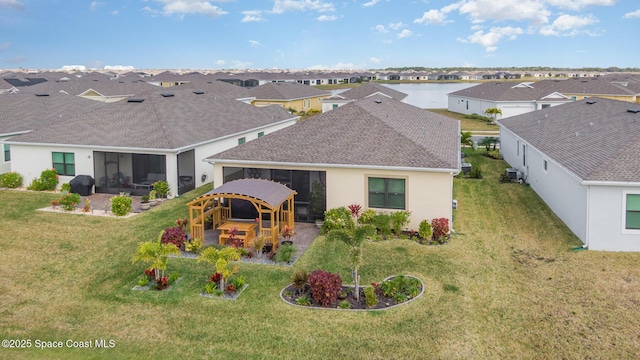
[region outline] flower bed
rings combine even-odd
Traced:
[[[360,287],[360,292],[359,301],[356,301],[354,293],[354,286],[348,285],[341,285],[338,294],[337,299],[326,306],[321,306],[319,302],[314,299],[311,287],[307,285],[301,289],[297,289],[293,283],[283,289],[280,293],[280,297],[286,302],[291,305],[300,307],[330,309],[349,310],[383,310],[408,303],[421,296],[424,291],[424,286],[421,280],[415,277],[406,275],[399,275],[387,278],[383,282],[364,287]],[[407,287],[411,288],[407,292]],[[369,291],[369,295],[365,294]]]

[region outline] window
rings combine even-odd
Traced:
[[[59,175],[75,176],[75,157],[74,153],[53,152],[52,155],[53,168],[55,168]]]
[[[552,105],[548,104],[542,104],[541,108],[543,109],[548,108]]]
[[[381,178],[370,177],[368,180],[369,207],[374,208],[405,209],[405,179]]]
[[[516,150],[518,158],[520,155],[520,142],[521,141],[517,140]]]
[[[10,151],[10,146],[8,144],[4,144],[4,160],[5,162],[9,162],[11,160]]]
[[[338,104],[333,104],[332,107],[332,109],[334,109],[338,108]]]
[[[545,159],[543,159],[543,169],[545,173],[548,171],[548,161]]]
[[[526,163],[526,146],[524,143],[522,146],[522,155],[523,153],[522,160],[523,158],[522,162],[523,166],[524,166],[528,165]]]
[[[257,136],[259,138],[264,136],[264,132],[259,132]]]
[[[626,194],[626,224],[625,228],[628,229],[640,230],[640,194]]]
[[[240,138],[238,140],[238,145],[244,144],[246,142],[246,138],[244,137]]]

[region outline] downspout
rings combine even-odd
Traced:
[[[586,218],[586,228],[585,243],[583,246],[584,249],[588,249],[589,243],[589,238],[590,230],[589,232],[590,216],[590,192],[591,186],[587,186],[587,196],[586,211],[587,209]]]

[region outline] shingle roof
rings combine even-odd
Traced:
[[[249,90],[249,94],[259,100],[293,100],[310,98],[315,97],[330,96],[329,92],[306,85],[288,82],[283,82],[281,83],[269,83],[261,85]]]
[[[591,98],[570,103],[504,119],[497,121],[500,125],[514,133],[552,159],[563,166],[583,180],[590,181],[640,182],[640,117],[640,113],[627,112],[628,109],[640,108],[640,104],[597,98]]]
[[[76,96],[54,92],[46,96],[37,96],[34,94],[26,93],[6,94],[0,95],[0,134],[7,134],[35,130],[45,126],[50,126],[55,123],[68,120],[70,116],[95,111],[107,105],[106,104],[81,98]]]
[[[370,167],[452,169],[458,169],[459,133],[459,122],[455,120],[379,95],[370,98],[354,101],[331,111],[315,116],[291,126],[208,158],[213,162],[222,160],[235,161],[249,161],[273,163],[324,164]]]
[[[285,120],[294,118],[289,112],[279,106],[271,106],[259,108],[239,101],[207,92],[198,95],[191,89],[165,88],[136,97],[145,100],[140,102],[121,101],[107,104],[93,110],[21,136],[15,137],[12,141],[22,142],[134,148],[175,149],[231,135]],[[161,96],[171,92],[171,97]]]
[[[400,101],[407,97],[407,94],[404,93],[379,84],[369,82],[353,88],[339,94],[341,98],[350,99],[363,99],[377,93],[381,93],[386,95],[396,100]]]

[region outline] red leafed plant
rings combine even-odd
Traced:
[[[164,233],[163,233],[161,242],[164,244],[169,243],[174,244],[176,247],[181,248],[187,239],[186,233],[181,226],[176,226],[169,228],[165,229]]]
[[[176,220],[176,225],[182,228],[186,231],[186,230],[189,220],[185,218],[184,219],[180,219]]]
[[[150,279],[155,279],[155,270],[154,268],[152,269],[145,269],[144,272],[145,276],[146,276]]]
[[[210,282],[218,283],[221,279],[221,274],[216,272],[210,276]]]
[[[362,209],[361,205],[357,204],[352,204],[348,206],[348,208],[352,216],[357,218],[358,217],[359,217],[362,211]]]
[[[442,242],[442,240],[445,236],[445,235],[449,233],[449,222],[447,218],[434,218],[431,223],[433,234],[433,238],[439,242]]]
[[[167,276],[161,276],[156,282],[156,288],[157,290],[161,290],[166,289],[169,285],[169,280]]]
[[[237,291],[236,286],[233,284],[227,284],[225,288],[226,292],[229,293],[233,293]]]
[[[238,228],[234,226],[228,231],[229,237],[227,241],[229,245],[230,246],[234,248],[238,248],[243,246],[243,239],[241,239],[238,235]]]
[[[309,274],[308,278],[308,282],[311,288],[313,299],[319,304],[324,307],[327,307],[335,303],[342,286],[342,281],[339,275],[318,269]]]
[[[290,240],[291,236],[295,235],[295,233],[293,228],[287,225],[285,225],[281,233],[281,236],[286,240]]]

